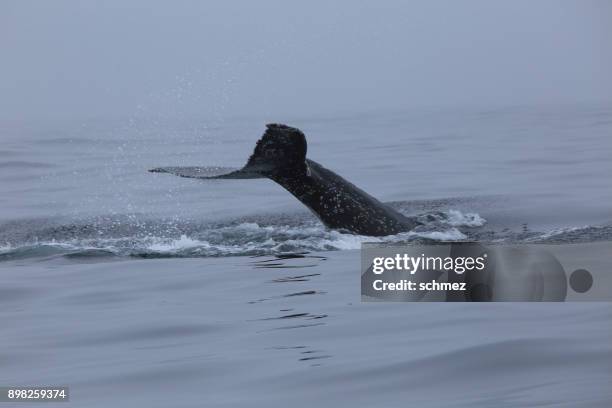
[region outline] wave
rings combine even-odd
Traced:
[[[515,233],[507,231],[497,232],[484,229],[487,221],[477,213],[465,213],[455,209],[423,213],[417,217],[423,224],[411,231],[384,237],[363,236],[328,229],[311,216],[302,214],[262,216],[210,224],[195,220],[151,219],[134,215],[95,218],[71,222],[31,220],[11,223],[3,226],[0,237],[0,261],[34,258],[62,257],[72,259],[127,257],[154,258],[248,256],[360,249],[362,242],[408,242],[425,243],[435,241],[457,241],[474,240],[484,242],[566,242],[571,240],[612,238],[612,227],[592,227],[569,228],[545,232],[520,231]]]
[[[463,240],[469,237],[459,230],[460,226],[471,227],[484,224],[485,220],[476,214],[464,214],[456,210],[437,212],[421,216],[423,225],[413,231],[385,237],[371,237],[330,230],[311,217],[302,215],[257,217],[214,224],[207,224],[192,220],[155,220],[134,216],[102,217],[76,222],[56,222],[33,220],[12,223],[4,226],[0,241],[7,243],[0,247],[0,260],[10,260],[37,257],[63,256],[69,258],[82,258],[120,256],[142,257],[147,258],[245,256],[276,254],[310,251],[327,251],[359,249],[362,242],[440,241]]]

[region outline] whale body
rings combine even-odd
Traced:
[[[306,158],[307,144],[305,136],[299,129],[281,124],[267,124],[265,133],[256,144],[254,151],[242,169],[232,171],[227,168],[179,167],[165,167],[152,169],[151,172],[169,173],[183,177],[203,179],[241,179],[268,178],[282,186],[305,205],[329,228],[362,235],[377,236],[391,235],[411,230],[420,223],[414,219],[405,216],[386,205],[332,171],[312,160]]]

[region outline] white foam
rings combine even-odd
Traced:
[[[362,242],[377,242],[381,240],[376,237],[367,236],[341,233],[337,231],[329,231],[329,238],[322,240],[324,244],[335,249],[343,250],[360,249]]]
[[[170,240],[170,241],[167,240],[155,242],[147,246],[147,249],[158,252],[165,253],[170,253],[178,251],[196,248],[201,247],[210,247],[209,243],[205,241],[201,241],[190,238],[185,235],[181,235],[179,239]]]
[[[467,238],[467,236],[455,228],[453,228],[443,231],[434,231],[412,232],[408,233],[419,237],[440,241],[455,241],[462,240]]]
[[[448,218],[446,221],[447,224],[457,227],[459,226],[474,227],[478,227],[482,226],[486,223],[486,219],[482,218],[479,214],[475,213],[463,213],[460,211],[451,209],[446,212]]]
[[[557,228],[530,239],[528,240],[534,240],[545,239],[560,235],[567,233],[578,231],[590,228],[601,228],[593,226],[585,225],[578,227],[573,227]]]
[[[162,256],[193,256],[198,257],[243,255],[256,253],[263,254],[302,251],[359,250],[363,242],[395,242],[408,241],[418,238],[446,241],[462,240],[467,237],[453,225],[481,225],[486,221],[476,214],[465,214],[452,209],[448,214],[448,222],[440,221],[421,226],[418,230],[382,237],[351,234],[328,229],[318,222],[310,222],[300,225],[263,225],[253,222],[247,222],[199,231],[192,234],[184,234],[177,237],[159,235],[133,236],[75,239],[59,242],[53,240],[49,242],[36,242],[35,246],[47,246],[69,252],[83,250],[101,249],[120,255],[156,254]],[[0,247],[0,254],[8,253],[20,248],[7,244]]]

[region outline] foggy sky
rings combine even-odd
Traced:
[[[304,115],[435,106],[465,106],[555,104],[608,100],[612,98],[612,1],[569,1],[299,1],[43,1],[0,1],[0,120],[29,120],[47,118],[123,117],[137,114],[170,116],[197,115],[205,117]]]

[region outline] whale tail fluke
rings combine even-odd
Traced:
[[[306,157],[307,148],[307,144],[305,136],[299,129],[281,124],[267,124],[265,133],[257,143],[253,152],[243,170],[248,170],[267,174],[276,169],[284,169],[296,166],[304,165]]]
[[[281,124],[267,124],[265,133],[256,144],[254,151],[248,160],[246,165],[241,169],[222,167],[162,167],[149,170],[150,172],[167,173],[187,178],[210,179],[248,179],[265,178],[277,170],[284,170],[305,164],[307,145],[305,136],[299,129]]]
[[[181,177],[203,179],[245,179],[266,178],[263,174],[257,172],[249,171],[242,169],[223,167],[212,166],[208,167],[178,167],[162,167],[151,169],[148,172],[161,173],[166,173],[175,175]]]
[[[419,222],[402,214],[387,206],[330,170],[315,162],[306,158],[307,144],[305,136],[299,129],[280,124],[268,124],[263,135],[257,142],[253,152],[244,167],[238,170],[215,167],[166,167],[149,170],[153,172],[169,173],[183,177],[203,179],[241,179],[268,178],[282,186],[316,214],[323,223],[330,228],[348,231],[356,234],[378,236],[395,234],[413,229]]]

